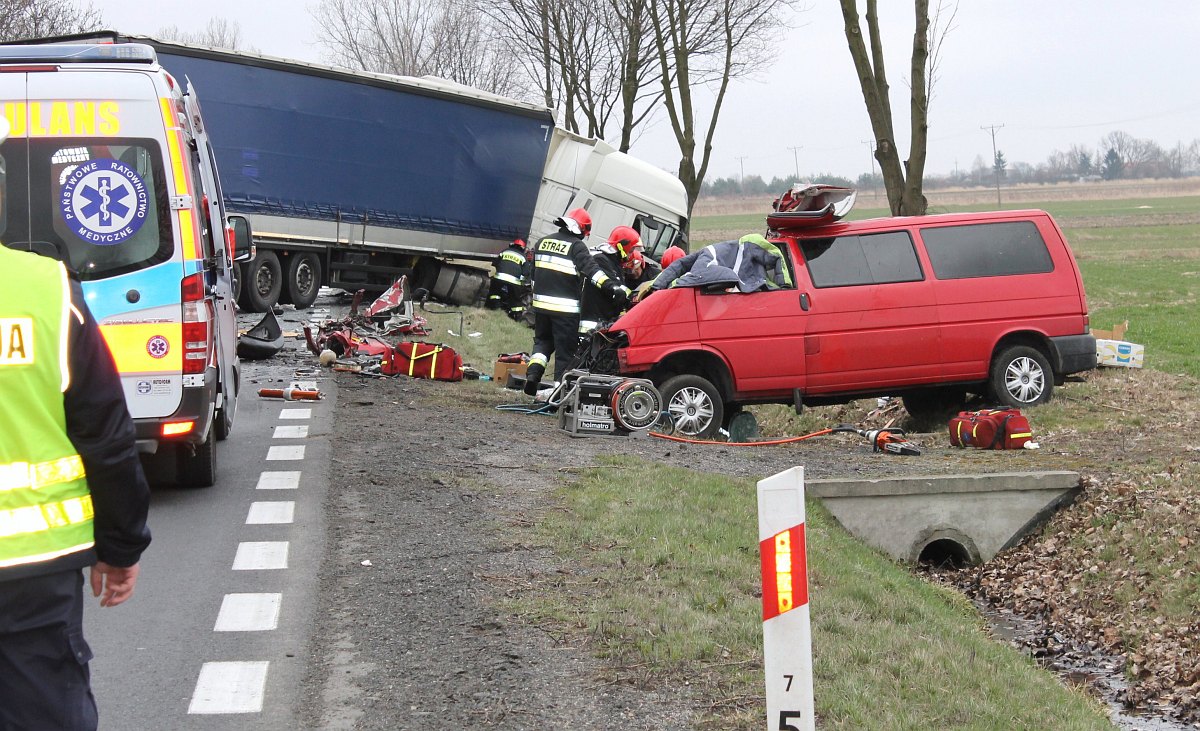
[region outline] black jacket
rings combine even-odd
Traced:
[[[614,278],[600,270],[582,238],[561,227],[557,233],[543,238],[536,245],[534,251],[533,295],[532,302],[534,310],[545,314],[575,316],[579,314],[583,282],[587,281],[609,293],[623,286],[620,276]]]
[[[619,295],[616,289],[606,290],[589,282],[583,288],[579,333],[585,334],[594,330],[602,323],[613,321],[619,316],[628,301],[627,288]],[[623,282],[624,274],[623,267],[619,255],[596,252],[593,257],[599,269],[612,281]]]

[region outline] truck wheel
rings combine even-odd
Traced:
[[[266,312],[277,302],[282,288],[282,280],[280,263],[275,252],[268,250],[260,250],[258,254],[246,267],[246,279],[242,284],[242,290],[239,302],[243,310],[250,312]]]
[[[956,388],[927,388],[905,394],[902,398],[903,405],[915,424],[917,431],[935,431],[945,427],[949,419],[962,409],[966,399],[966,391]]]
[[[284,285],[284,289],[288,300],[298,309],[305,309],[312,305],[317,297],[322,282],[322,269],[319,257],[312,252],[303,252],[290,255]]]
[[[723,402],[717,389],[705,378],[690,374],[686,374],[673,377],[664,382],[660,390],[663,402],[674,423],[676,433],[686,437],[701,439],[709,439],[715,436],[722,426],[723,414]]]
[[[1002,351],[992,362],[989,383],[991,394],[1000,405],[1019,408],[1040,404],[1050,400],[1054,381],[1053,373],[1047,359],[1040,351],[1028,346],[1010,346]]]
[[[203,443],[196,445],[194,454],[187,444],[177,444],[176,463],[177,483],[183,487],[198,488],[212,487],[215,483],[216,470],[215,447],[215,428],[210,430],[206,439]]]

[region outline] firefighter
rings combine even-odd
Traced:
[[[517,238],[493,260],[494,273],[491,278],[489,294],[485,305],[489,309],[504,309],[511,318],[520,320],[525,309],[524,298],[526,283],[527,245],[523,239]]]
[[[150,492],[138,458],[133,425],[109,350],[85,303],[80,286],[58,261],[0,246],[0,440],[0,729],[96,729],[98,713],[90,687],[88,663],[92,654],[82,637],[83,568],[90,566],[90,586],[103,608],[119,605],[131,596],[137,580],[140,556],[151,540],[146,521]]]
[[[642,245],[638,231],[628,226],[617,226],[610,234],[606,243],[597,246],[593,257],[599,269],[610,279],[623,282],[640,260],[644,263],[640,249]],[[587,336],[602,324],[615,320],[628,302],[629,297],[618,290],[604,290],[592,281],[584,285],[578,331],[580,338]]]
[[[630,292],[621,281],[620,274],[614,279],[599,268],[584,242],[591,230],[591,219],[586,210],[578,208],[553,221],[560,229],[539,241],[534,250],[533,294],[532,303],[535,317],[532,353],[527,370],[525,393],[535,395],[551,355],[555,358],[555,380],[560,381],[577,349],[581,294],[583,282],[589,282],[611,296],[628,299]]]

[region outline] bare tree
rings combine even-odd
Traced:
[[[784,13],[792,7],[792,0],[655,0],[649,3],[649,12],[665,107],[680,153],[678,175],[688,194],[689,214],[699,194],[709,164],[713,138],[729,82],[764,68],[770,60],[771,40],[786,27]],[[715,94],[711,113],[705,123],[698,123],[695,94],[702,88],[710,88]]]
[[[320,0],[312,14],[324,33],[321,42],[336,64],[364,71],[416,76],[433,75],[499,94],[517,94],[521,89],[516,58],[519,51],[512,42],[501,37],[494,25],[478,14],[470,0]]]
[[[0,0],[0,41],[80,33],[101,29],[103,22],[102,13],[89,3],[84,7],[68,0]]]
[[[895,215],[924,215],[928,203],[922,191],[927,149],[929,87],[927,83],[930,39],[929,0],[914,0],[916,26],[913,38],[910,67],[910,138],[909,157],[902,165],[896,143],[877,9],[877,0],[866,0],[865,16],[868,38],[864,39],[856,0],[840,0],[848,46],[856,69],[873,132],[876,138],[875,155],[880,165],[891,212]]]
[[[258,50],[251,47],[243,48],[242,34],[239,22],[217,17],[212,17],[203,29],[192,31],[185,31],[174,25],[161,28],[156,35],[163,40],[173,40],[184,43],[201,45],[232,50]]]

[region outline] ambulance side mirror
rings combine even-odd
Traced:
[[[229,215],[228,220],[228,227],[229,237],[228,246],[232,257],[232,261],[236,263],[250,261],[255,254],[250,223],[244,216],[236,215]]]

